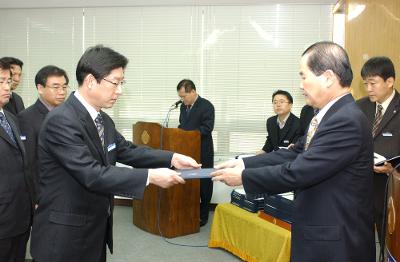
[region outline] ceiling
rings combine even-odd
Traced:
[[[116,1],[104,0],[29,0],[31,1],[23,0],[10,0],[12,1],[0,0],[0,9],[9,8],[45,8],[78,7],[93,7],[116,6],[193,6],[207,6],[230,5],[251,5],[274,4],[334,4],[339,0],[261,0],[166,0],[162,1],[158,0],[120,0]]]

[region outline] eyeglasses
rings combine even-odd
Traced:
[[[6,79],[8,80],[0,79],[0,85],[7,84],[7,85],[11,85],[12,81],[12,79]]]
[[[49,88],[55,91],[61,91],[61,90],[65,92],[66,91],[70,88],[69,87],[68,85],[61,85],[63,86],[57,85],[53,85],[55,86],[46,86]]]
[[[118,82],[114,82],[105,78],[102,79],[109,83],[113,84],[115,87],[116,88],[120,86],[122,89],[123,87],[126,83],[126,81],[124,80],[121,81],[117,83]]]
[[[288,101],[280,100],[276,100],[278,101],[273,101],[273,105],[275,105],[289,103]]]

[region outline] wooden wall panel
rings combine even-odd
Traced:
[[[345,47],[348,52],[353,70],[354,76],[352,87],[353,94],[357,99],[366,95],[366,92],[363,86],[360,74],[362,66],[369,57],[376,56],[388,56],[394,62],[397,76],[395,84],[397,90],[400,90],[400,4],[400,0],[348,0],[344,3],[346,4]],[[358,5],[362,7],[363,4],[366,8],[356,17],[350,20],[351,12]]]

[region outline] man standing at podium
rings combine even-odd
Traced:
[[[372,57],[362,66],[361,73],[368,96],[357,101],[360,108],[366,115],[372,128],[372,133],[374,141],[374,151],[386,158],[390,158],[395,156],[400,155],[400,95],[394,88],[395,76],[395,69],[391,60],[387,57]],[[381,243],[385,235],[382,225],[384,217],[385,192],[388,174],[393,171],[393,167],[388,163],[382,166],[374,166],[374,216],[380,243]]]
[[[292,228],[291,262],[304,261],[358,261],[371,262],[375,261],[375,247],[373,223],[373,176],[371,170],[373,166],[373,146],[370,123],[356,104],[349,90],[353,76],[348,56],[342,47],[332,42],[319,42],[312,45],[303,53],[300,64],[301,88],[308,104],[319,111],[313,118],[308,128],[307,135],[302,137],[290,150],[281,150],[240,160],[231,160],[216,167],[222,169],[214,172],[214,180],[224,181],[228,185],[243,185],[246,193],[266,193],[273,194],[296,190]]]
[[[212,168],[214,165],[214,153],[212,133],[214,126],[215,112],[214,107],[211,102],[199,96],[197,93],[195,84],[190,79],[182,79],[177,86],[177,91],[179,96],[183,102],[180,108],[179,128],[189,131],[190,130],[196,130],[200,132],[201,136],[201,163],[203,168]],[[200,179],[200,226],[204,226],[208,222],[210,201],[211,201],[213,189],[213,182],[209,179]]]
[[[122,93],[124,83],[124,71],[128,62],[127,58],[109,48],[100,45],[88,49],[81,58],[77,66],[76,75],[79,86],[77,91],[73,92],[65,102],[48,113],[39,135],[40,193],[32,227],[31,250],[32,257],[38,262],[106,261],[106,246],[113,252],[112,228],[113,202],[114,194],[131,198],[142,199],[147,184],[153,184],[165,188],[184,181],[178,173],[168,168],[173,166],[179,169],[186,168],[201,167],[192,158],[176,153],[137,146],[126,140],[115,128],[114,121],[101,109],[112,107]],[[133,169],[114,166],[118,162],[135,167]]]

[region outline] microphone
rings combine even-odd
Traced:
[[[182,103],[182,100],[179,100],[172,105],[173,106],[176,108]]]

